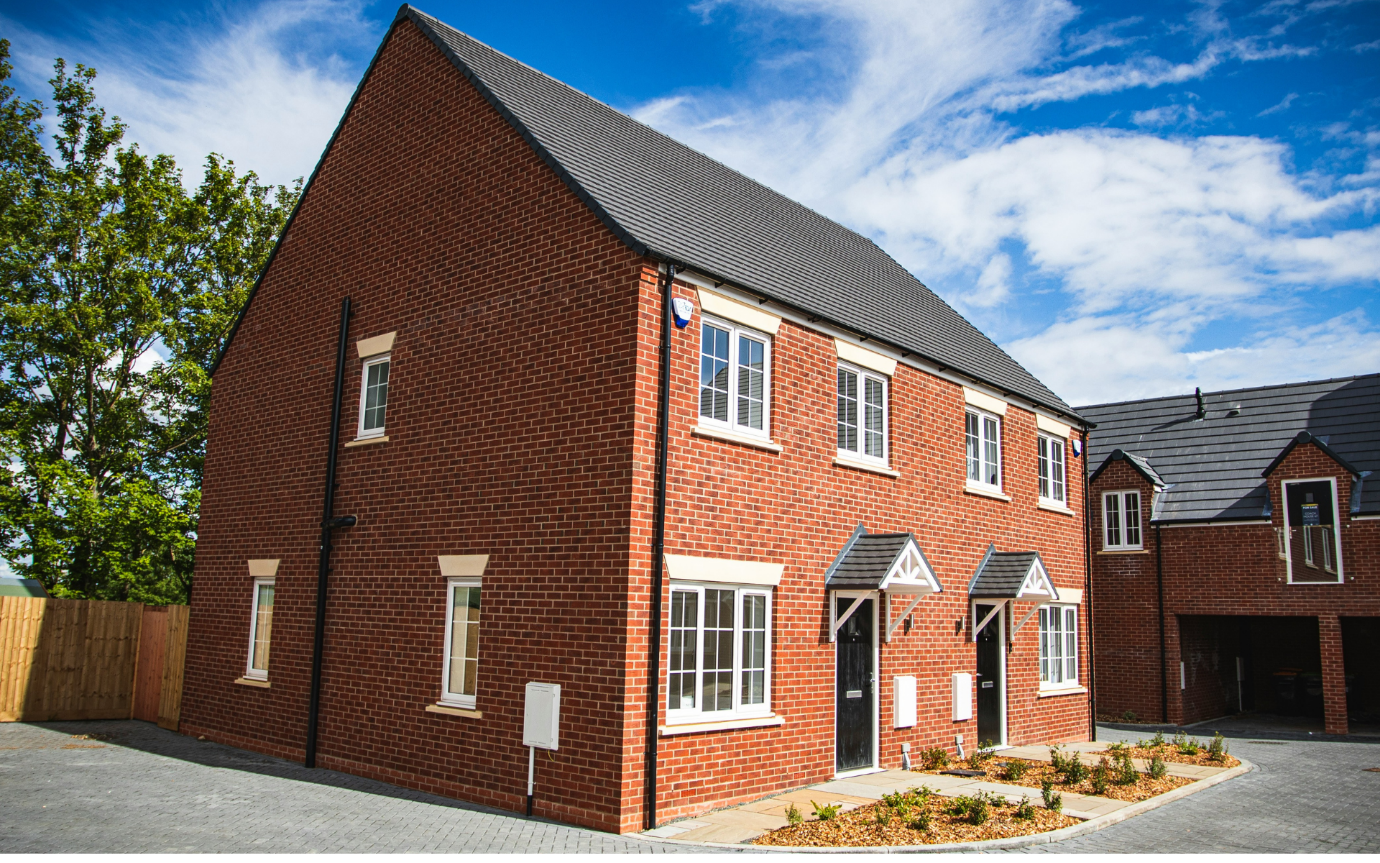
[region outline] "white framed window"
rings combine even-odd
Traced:
[[[1103,500],[1104,550],[1132,550],[1142,548],[1142,535],[1140,493],[1136,491],[1117,491],[1104,493]]]
[[[852,366],[840,364],[837,373],[837,410],[838,452],[843,456],[870,460],[882,464],[887,464],[888,417],[887,402],[887,380],[884,376]]]
[[[766,715],[771,713],[771,621],[772,597],[770,588],[705,584],[672,583],[671,591],[667,718],[669,722],[688,722]]]
[[[481,580],[477,578],[448,578],[441,704],[473,709],[476,704],[480,614]]]
[[[700,423],[761,437],[769,437],[770,401],[770,337],[733,324],[703,317],[702,324],[700,399]]]
[[[275,583],[274,578],[255,578],[253,585],[253,592],[248,660],[245,675],[247,679],[266,680],[268,676]]]
[[[1074,605],[1048,605],[1040,607],[1040,684],[1042,689],[1078,686],[1078,608]]]
[[[1281,533],[1284,545],[1283,551],[1290,583],[1343,583],[1341,539],[1336,528],[1338,508],[1336,482],[1334,478],[1284,481],[1281,490],[1285,502],[1284,527]]]
[[[970,408],[966,410],[965,423],[967,482],[971,484],[999,490],[1001,486],[1001,456],[1000,417]]]
[[[386,355],[365,360],[362,368],[359,419],[357,437],[361,439],[382,436],[385,432],[385,415],[388,397],[390,357]]]
[[[1065,440],[1050,435],[1040,434],[1038,438],[1038,459],[1039,493],[1040,498],[1062,505],[1066,505]]]

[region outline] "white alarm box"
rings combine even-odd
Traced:
[[[952,677],[952,717],[954,722],[971,720],[973,715],[972,704],[973,695],[972,678],[971,673],[954,673]]]
[[[917,679],[913,676],[895,676],[893,680],[893,698],[894,728],[906,728],[913,727],[917,721]]]
[[[526,683],[523,740],[523,745],[557,751],[560,705],[560,685],[535,682]]]

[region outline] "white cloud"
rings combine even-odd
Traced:
[[[360,3],[322,0],[279,0],[250,7],[233,7],[211,20],[169,31],[132,33],[132,25],[115,22],[96,27],[100,38],[57,42],[6,23],[13,33],[17,70],[28,94],[52,102],[46,83],[54,56],[97,68],[96,92],[99,103],[128,124],[126,143],[137,142],[145,153],[173,154],[189,186],[198,183],[206,155],[216,151],[277,184],[309,175],[339,119],[358,80],[358,66],[340,59],[331,46],[355,46],[378,39],[377,26],[363,20]]]

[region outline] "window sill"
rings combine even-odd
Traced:
[[[233,681],[235,684],[260,688],[270,688],[270,684],[268,680],[262,680],[243,677]]]
[[[1039,698],[1053,697],[1058,696],[1076,694],[1085,694],[1088,690],[1083,686],[1045,689],[1041,689],[1038,694]]]
[[[776,453],[782,452],[785,447],[768,439],[733,431],[698,425],[691,430],[692,435],[702,437],[710,438],[727,442],[740,444]]]
[[[834,458],[833,464],[837,466],[874,473],[895,478],[900,478],[900,472],[889,468],[884,465],[839,455]]]
[[[698,722],[662,725],[659,730],[661,737],[705,732],[779,726],[784,725],[784,717],[774,714],[757,717],[748,717],[710,722]]]
[[[1055,512],[1069,516],[1073,516],[1077,514],[1065,505],[1059,503],[1051,500],[1041,499],[1036,503],[1039,509]]]
[[[389,438],[386,434],[380,436],[365,438],[358,438],[354,440],[346,442],[343,446],[347,448],[387,442]]]
[[[986,486],[982,486],[971,484],[966,484],[964,488],[964,493],[1009,502],[1012,500],[1011,496],[1004,494],[998,489]]]
[[[441,704],[430,704],[425,707],[426,712],[465,717],[477,719],[482,718],[482,712],[476,710]]]
[[[1100,555],[1133,555],[1148,554],[1148,550],[1143,549],[1120,549],[1100,550],[1094,553]]]

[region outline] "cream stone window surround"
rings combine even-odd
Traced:
[[[427,712],[481,719],[482,714],[477,708],[477,691],[467,694],[450,692],[452,662],[455,591],[459,589],[482,591],[482,579],[490,556],[486,554],[473,555],[437,555],[437,563],[441,574],[446,580],[446,610],[443,640],[440,699],[436,703],[425,708]]]
[[[247,568],[252,581],[252,593],[248,653],[244,675],[234,682],[267,689],[271,642],[273,595],[280,559],[253,559],[247,561]]]
[[[782,321],[781,317],[724,295],[704,288],[698,288],[698,294],[701,312],[742,325],[770,336],[775,337]]]
[[[1009,404],[1003,400],[964,385],[963,390],[965,404],[997,416],[1005,417]]]
[[[371,358],[391,352],[397,334],[396,331],[357,341],[356,345],[358,358],[362,360]]]

